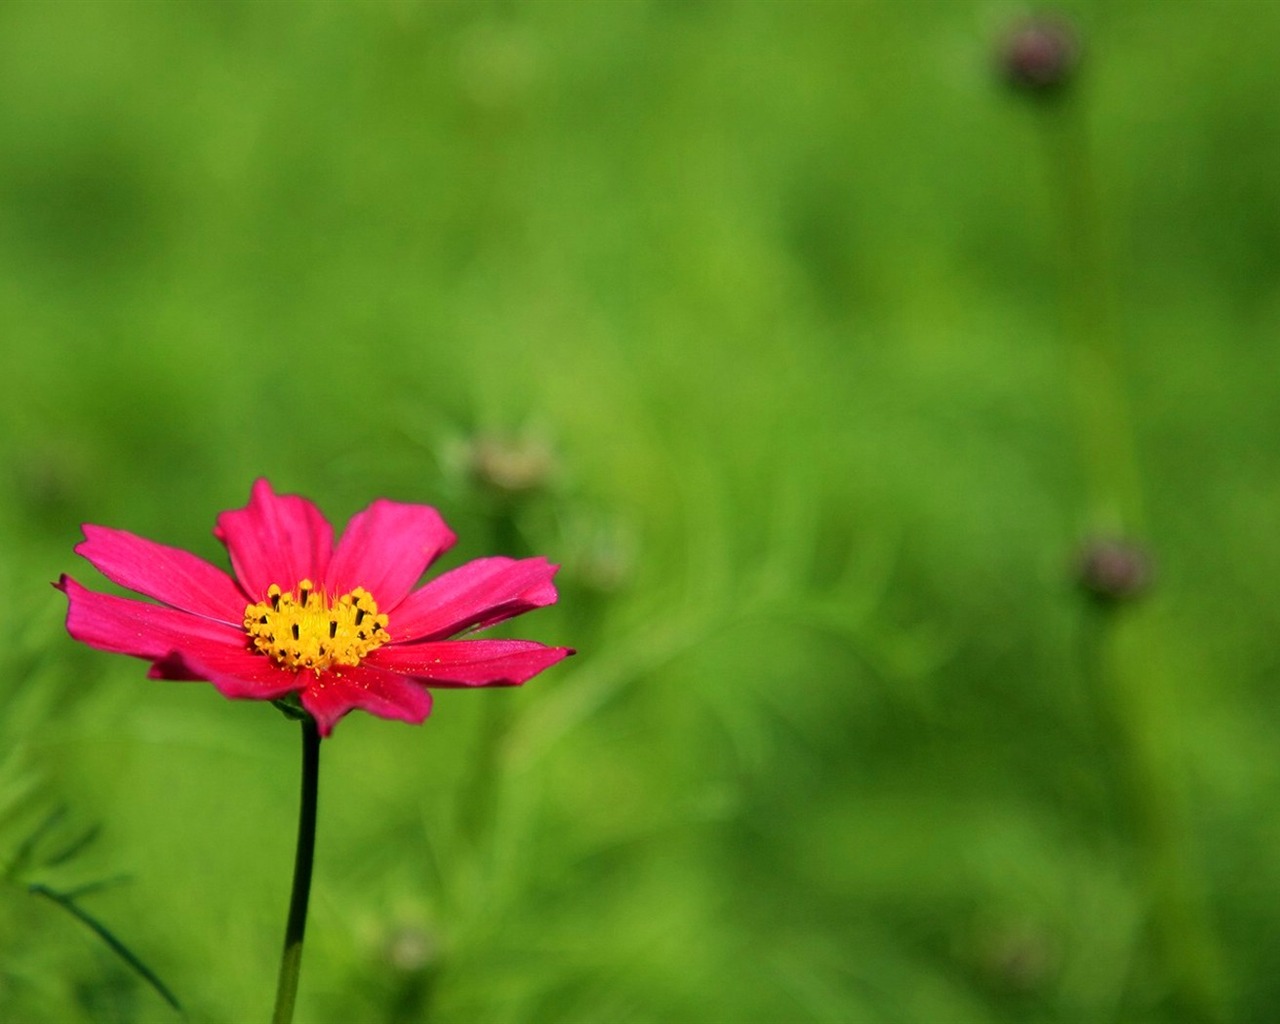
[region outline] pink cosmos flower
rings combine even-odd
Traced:
[[[457,539],[433,507],[378,500],[353,517],[335,548],[332,527],[315,505],[300,496],[277,495],[265,479],[256,481],[247,507],[220,513],[214,533],[228,550],[235,577],[194,555],[120,530],[85,524],[86,540],[74,549],[111,581],[161,603],[157,604],[92,592],[64,574],[56,585],[69,597],[67,628],[72,637],[95,648],[151,660],[150,679],[209,681],[228,698],[276,700],[292,694],[315,719],[321,736],[330,735],[337,720],[356,707],[382,717],[420,723],[431,712],[431,687],[518,685],[574,652],[525,640],[452,638],[555,602],[554,566],[542,558],[481,557],[413,589],[422,574]]]

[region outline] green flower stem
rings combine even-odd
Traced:
[[[1169,718],[1165,646],[1157,620],[1113,604],[1097,610],[1085,626],[1086,672],[1094,688],[1101,724],[1113,749],[1112,775],[1143,877],[1149,926],[1181,1019],[1198,1024],[1215,1024],[1224,1019],[1227,996],[1221,956],[1208,917],[1182,794],[1172,780],[1178,777],[1178,755]],[[1083,111],[1073,96],[1064,103],[1042,109],[1048,160],[1055,177],[1051,184],[1060,206],[1065,342],[1081,459],[1090,506],[1088,514],[1090,530],[1140,540],[1145,534],[1142,485],[1113,309],[1113,287]]]
[[[481,707],[475,749],[471,759],[472,771],[463,783],[463,799],[459,802],[458,825],[460,833],[475,849],[479,847],[492,828],[503,779],[503,750],[513,722],[512,709],[509,702],[501,699],[502,694],[492,694]],[[527,557],[530,553],[524,541],[517,521],[518,501],[509,496],[490,512],[490,525],[493,549],[512,557]],[[486,634],[492,636],[508,636],[501,624]]]
[[[291,900],[279,973],[277,992],[272,1024],[291,1024],[299,979],[313,865],[317,811],[320,737],[314,719],[308,716],[301,720],[303,748],[300,811]]]
[[[1092,608],[1081,623],[1084,666],[1113,784],[1119,830],[1134,853],[1141,870],[1148,932],[1170,983],[1167,998],[1179,1021],[1189,1024],[1217,1024],[1229,1018],[1230,993],[1223,958],[1208,917],[1201,870],[1195,854],[1193,833],[1184,807],[1185,795],[1177,781],[1176,711],[1164,697],[1164,685],[1170,674],[1157,618],[1144,608],[1125,609]]]
[[[458,816],[460,833],[477,849],[492,827],[502,781],[502,751],[511,723],[511,710],[500,694],[491,694],[480,710],[480,719],[473,757],[473,769],[463,784],[463,798],[460,803]]]
[[[1115,334],[1113,287],[1083,111],[1067,97],[1064,104],[1043,112],[1048,161],[1055,177],[1051,184],[1059,203],[1063,313],[1067,344],[1068,376],[1075,406],[1077,432],[1091,503],[1091,527],[1142,533],[1143,498],[1130,409],[1123,382],[1122,360]]]

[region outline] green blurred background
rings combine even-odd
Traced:
[[[562,604],[513,623],[511,634],[579,647],[579,656],[517,691],[443,693],[421,729],[353,714],[325,745],[317,870],[298,1021],[1102,1022],[1271,1021],[1280,995],[1280,772],[1277,767],[1280,238],[1280,6],[1266,2],[1085,1],[1064,7],[1083,39],[1081,74],[1066,98],[1015,95],[995,55],[1026,10],[1000,1],[402,3],[6,3],[0,7],[0,335],[4,372],[0,576],[13,628],[2,651],[0,735],[0,1019],[167,1022],[179,1018],[85,927],[26,889],[126,878],[80,900],[172,986],[196,1022],[266,1019],[286,909],[298,780],[297,730],[269,706],[223,701],[210,686],[148,683],[142,663],[80,648],[64,635],[58,573],[105,585],[72,552],[83,520],[125,528],[222,562],[210,530],[218,510],[243,505],[256,475],[314,499],[339,523],[377,496],[436,504],[462,538],[444,567],[487,553],[544,554],[561,563]],[[1133,607],[1100,607],[1080,594],[1071,567],[1085,538],[1137,534],[1156,555],[1156,586]],[[1106,458],[1131,490],[1108,495]]]

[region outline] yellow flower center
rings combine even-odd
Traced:
[[[244,625],[254,649],[272,658],[282,666],[296,670],[307,669],[321,672],[333,666],[355,666],[370,652],[388,641],[387,615],[378,613],[377,604],[369,592],[359,587],[331,601],[322,593],[316,592],[310,580],[301,580],[295,591],[286,591],[274,583],[269,587],[266,601],[249,605],[245,609]]]

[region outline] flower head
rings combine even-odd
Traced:
[[[68,596],[67,630],[74,638],[96,648],[150,660],[150,678],[208,681],[229,698],[275,700],[292,696],[315,718],[321,735],[329,735],[338,719],[356,707],[382,717],[418,723],[430,714],[430,688],[520,684],[574,652],[525,640],[455,638],[556,601],[555,566],[543,559],[479,558],[414,588],[423,572],[457,540],[433,507],[378,500],[352,518],[335,547],[333,528],[314,504],[298,496],[276,494],[264,478],[254,484],[248,506],[219,514],[215,534],[228,549],[234,576],[192,554],[119,530],[86,524],[84,541],[74,549],[111,581],[152,599],[159,604],[92,592],[64,574],[56,585]]]

